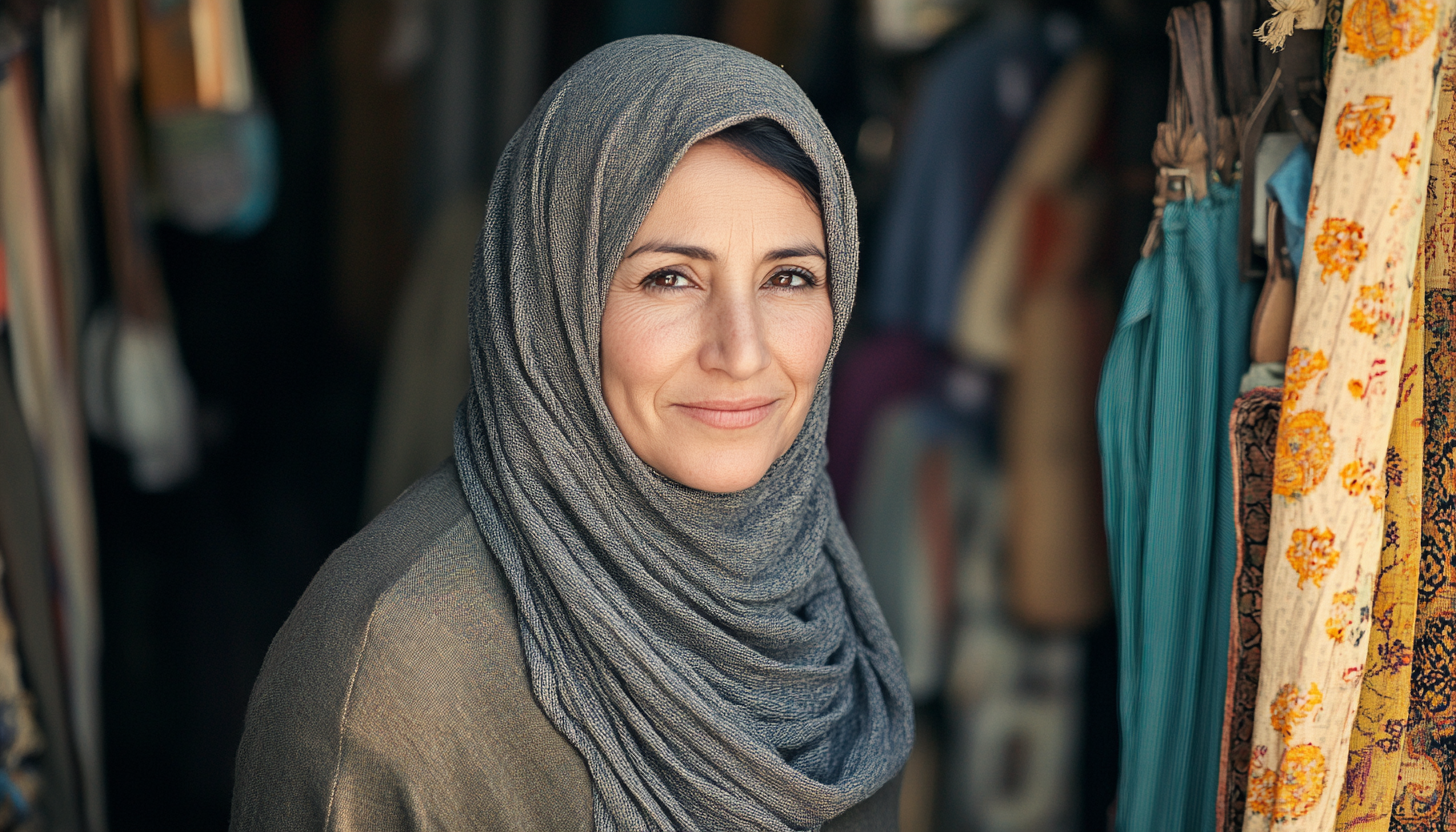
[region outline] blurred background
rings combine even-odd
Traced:
[[[382,506],[450,453],[450,423],[468,381],[464,292],[489,180],[502,147],[551,80],[594,47],[627,35],[678,33],[723,40],[783,65],[818,106],[849,162],[861,208],[861,293],[835,380],[830,467],[840,501],[905,655],[919,709],[919,739],[906,777],[904,830],[1106,830],[1117,779],[1116,649],[1110,611],[1093,410],[1097,377],[1123,287],[1148,226],[1155,173],[1148,153],[1167,100],[1166,4],[1153,0],[4,0],[0,12],[0,227],[6,273],[0,298],[0,550],[8,599],[0,624],[4,827],[29,805],[31,829],[220,830],[227,826],[233,762],[247,697],[270,640],[323,560]]]

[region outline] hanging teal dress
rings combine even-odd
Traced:
[[[1238,189],[1212,182],[1204,201],[1169,202],[1162,217],[1164,243],[1136,266],[1104,368],[1098,400],[1098,425],[1103,464],[1109,551],[1119,633],[1119,692],[1122,746],[1116,829],[1120,832],[1201,832],[1214,826],[1235,542],[1227,424],[1242,373],[1247,369],[1249,328],[1256,287],[1240,281],[1236,262]]]

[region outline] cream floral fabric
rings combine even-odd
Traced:
[[[1435,111],[1435,78],[1450,28],[1453,0],[1351,0],[1345,8],[1315,168],[1276,451],[1274,491],[1264,592],[1264,640],[1245,821],[1245,831],[1334,829],[1368,647],[1373,581],[1379,569],[1384,527],[1386,451],[1397,399]]]

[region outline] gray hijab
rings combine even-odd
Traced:
[[[816,165],[821,181],[836,353],[852,306],[857,268],[856,207],[844,162],[821,118],[795,83],[781,69],[736,48],[688,37],[654,36],[617,41],[583,58],[549,89],[507,147],[495,173],[471,281],[469,309],[473,385],[455,421],[456,459],[471,509],[513,592],[533,692],[547,716],[584,758],[593,782],[595,823],[598,830],[809,830],[870,796],[904,766],[914,730],[903,665],[838,512],[825,469],[829,366],[825,367],[802,433],[759,483],[739,493],[714,494],[683,487],[648,468],[625,443],[601,394],[600,327],[608,285],[620,259],[675,164],[693,143],[737,122],[766,116],[785,127]]]

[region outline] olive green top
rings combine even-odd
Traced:
[[[547,719],[534,698],[526,674],[515,611],[509,592],[468,508],[452,461],[417,483],[327,560],[274,640],[252,693],[237,763],[231,827],[234,832],[301,830],[591,830],[593,804],[590,778],[582,758]],[[898,829],[899,776],[867,800],[822,827],[827,832],[891,832]]]

